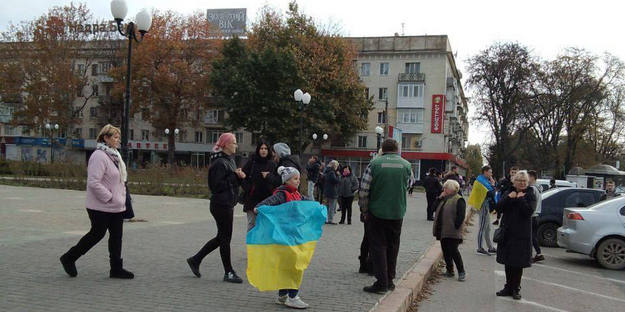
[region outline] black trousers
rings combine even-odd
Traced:
[[[351,225],[352,213],[352,205],[354,197],[355,196],[350,196],[352,197],[339,197],[339,206],[341,210],[341,218],[339,223],[344,223],[346,219],[346,215],[347,217],[347,223]]]
[[[447,271],[452,273],[454,270],[454,262],[456,266],[459,273],[463,273],[465,272],[461,255],[458,248],[459,244],[463,241],[461,239],[447,238],[441,238],[440,242]]]
[[[520,286],[523,272],[523,268],[513,267],[507,266],[506,264],[505,268],[506,280],[506,285],[505,287],[511,290],[520,290]]]
[[[396,275],[396,269],[397,257],[399,249],[402,224],[403,219],[395,220],[389,220],[377,218],[373,214],[369,213],[367,222],[369,239],[369,245],[370,255],[372,259],[373,270],[377,281],[378,286],[387,287],[391,284]]]
[[[210,205],[210,211],[216,221],[217,229],[217,236],[206,243],[193,257],[196,262],[199,263],[210,253],[219,247],[222,263],[226,274],[227,273],[233,271],[231,263],[231,254],[230,245],[233,229],[233,207],[221,205],[211,202]]]
[[[541,254],[541,251],[537,233],[538,225],[537,221],[537,217],[532,217],[532,244],[536,254]]]
[[[426,192],[427,206],[427,219],[429,220],[433,220],[434,213],[435,211],[434,202],[436,199],[440,194],[427,194]]]
[[[364,268],[369,268],[370,266],[371,261],[369,253],[369,241],[368,228],[366,223],[367,222],[363,223],[364,227],[364,232],[363,237],[360,248],[360,254],[359,258],[360,262],[360,266]]]
[[[66,254],[74,261],[86,253],[102,239],[108,230],[109,234],[108,246],[110,260],[117,263],[121,258],[123,225],[123,220],[122,213],[111,213],[87,209],[86,209],[91,223],[91,227],[88,233],[83,236],[76,245],[71,248]]]

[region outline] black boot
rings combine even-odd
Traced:
[[[111,267],[110,274],[110,278],[128,279],[132,279],[134,278],[134,274],[124,269],[123,268],[123,259],[111,259],[110,262]]]
[[[197,262],[194,257],[191,257],[187,259],[187,262],[192,271],[195,276],[199,278],[201,277],[201,272],[200,274],[199,267],[200,263]]]
[[[522,296],[520,294],[520,289],[516,289],[512,291],[512,298],[515,300],[521,300]]]
[[[60,262],[61,262],[66,273],[71,277],[76,277],[77,275],[77,270],[75,264],[76,258],[71,256],[69,253],[66,253],[60,257]]]
[[[512,296],[513,294],[512,290],[506,286],[504,288],[496,293],[497,296]]]

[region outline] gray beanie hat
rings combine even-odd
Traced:
[[[286,143],[277,143],[273,145],[273,149],[278,157],[281,158],[291,155],[291,151],[289,147]]]
[[[280,174],[282,181],[283,184],[296,175],[300,175],[299,171],[296,169],[297,168],[280,166],[277,170],[278,174]]]

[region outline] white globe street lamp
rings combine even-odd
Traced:
[[[50,140],[50,154],[51,162],[54,162],[53,153],[53,143],[54,145],[53,136],[53,131],[56,130],[58,131],[59,127],[59,125],[58,124],[54,124],[46,123],[45,126],[45,128],[49,130]]]
[[[302,132],[303,134],[303,109],[304,105],[306,105],[310,103],[311,99],[311,95],[308,93],[303,93],[302,89],[298,89],[294,91],[294,97],[295,101],[299,103],[300,116],[299,125],[299,146],[298,148],[300,160],[301,160],[302,151],[303,147]]]
[[[314,141],[315,140],[316,140],[318,136],[316,133],[313,133],[312,137]]]
[[[122,23],[126,16],[128,11],[126,1],[124,0],[113,0],[110,2],[111,12],[116,22],[119,33],[123,36],[128,38],[127,68],[126,79],[126,86],[124,110],[122,116],[122,136],[121,140],[122,152],[122,157],[125,162],[128,163],[128,154],[129,120],[130,93],[131,71],[131,62],[132,42],[141,42],[151,26],[152,18],[147,9],[143,9],[138,12],[135,18],[135,22],[131,22],[127,23],[125,31],[123,30]],[[140,34],[140,38],[137,38],[135,27],[137,28]]]
[[[323,134],[323,140],[327,140],[328,138],[328,134]]]

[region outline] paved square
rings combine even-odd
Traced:
[[[208,208],[208,200],[196,199],[137,195],[133,197],[136,216],[148,222],[124,223],[123,255],[125,267],[137,275],[134,280],[114,280],[108,278],[109,264],[106,237],[77,262],[79,276],[71,279],[64,272],[57,258],[89,230],[89,220],[84,207],[85,192],[77,191],[5,186],[0,184],[0,311],[283,311],[288,308],[274,304],[277,294],[273,292],[259,292],[247,283],[245,278],[246,260],[245,244],[246,218],[240,206],[236,206],[232,250],[233,266],[245,281],[242,285],[222,282],[223,270],[218,250],[205,258],[201,266],[202,278],[195,278],[184,260],[195,253],[205,242],[216,234],[216,227]],[[326,225],[309,268],[305,273],[300,295],[310,306],[310,311],[370,311],[383,296],[363,292],[362,287],[372,283],[374,278],[358,273],[358,257],[363,228],[358,219],[358,204],[354,203],[353,225]],[[408,200],[407,214],[404,222],[398,264],[398,276],[402,276],[416,261],[431,242],[431,222],[425,221],[425,194],[417,194]]]

